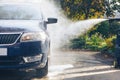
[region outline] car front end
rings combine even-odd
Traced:
[[[39,6],[31,4],[14,4],[4,3],[6,4],[1,3],[0,6],[0,70],[36,70],[36,73],[41,75],[43,76],[47,75],[48,71],[48,57],[50,49],[50,41],[49,36],[47,30],[47,24],[56,23],[57,21],[57,19],[53,18],[48,18],[48,21],[45,20],[43,16],[39,7]]]
[[[39,67],[44,67],[45,61],[43,61],[43,56],[45,56],[45,55],[42,48],[44,46],[46,38],[46,34],[43,32],[36,32],[26,33],[22,33],[16,32],[18,33],[0,33],[0,69],[4,70],[11,69],[9,70],[14,69],[27,69],[27,68],[29,69],[34,68],[32,69]]]

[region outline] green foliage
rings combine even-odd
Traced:
[[[65,13],[68,17],[73,19],[74,20],[86,19],[91,18],[98,18],[103,17],[104,11],[104,6],[103,8],[104,4],[103,0],[95,1],[97,0],[60,0],[61,4],[62,7],[65,12]]]
[[[86,41],[86,49],[94,50],[97,51],[95,50],[99,50],[104,46],[106,46],[106,44],[104,44],[104,39],[96,33],[96,34],[93,35],[89,37],[88,38]]]
[[[103,40],[102,37],[99,36],[98,38],[98,34],[94,34],[96,35],[92,35],[90,38],[88,35],[81,36],[72,40],[71,39],[71,44],[70,48],[75,49],[82,49],[93,50],[97,51],[100,50],[103,46],[107,46],[102,42],[104,42],[104,38]]]
[[[116,35],[117,34],[117,30],[120,29],[120,23],[119,25],[117,21],[111,21],[113,22],[109,21],[105,21],[96,25],[88,31],[88,33],[90,36],[96,33],[97,33],[103,37],[104,38],[108,38]]]
[[[117,21],[105,21],[101,23],[97,25],[96,25],[91,29],[89,30],[88,34],[93,35],[97,33],[100,34],[97,36],[102,36],[102,37],[104,40],[105,46],[101,47],[100,51],[104,52],[102,53],[106,53],[112,55],[113,55],[115,51],[115,43],[117,31],[120,29],[120,23]]]
[[[100,23],[96,25],[88,31],[88,33],[90,36],[97,33],[103,37],[104,38],[109,37],[109,31],[110,29],[109,22],[107,21]]]
[[[74,39],[70,41],[71,43],[70,48],[75,49],[82,49],[85,45],[86,41],[84,36],[80,36],[80,37]]]
[[[110,22],[110,30],[109,28],[110,35],[116,35],[118,30],[120,30],[120,23],[116,22],[118,21],[112,21],[114,22]]]
[[[108,18],[110,16],[111,17],[115,16],[115,11],[116,11],[120,12],[120,4],[119,6],[120,0],[60,0],[61,6],[67,16],[73,20],[80,20],[87,19],[96,18],[100,18],[104,17],[104,15],[105,13]]]
[[[116,40],[116,36],[114,36],[112,37],[107,39],[106,42],[107,45],[104,47],[102,47],[101,51],[103,54],[107,54],[113,56],[114,56],[115,51],[115,47],[116,43],[115,44]]]
[[[112,55],[113,55],[114,51],[115,53],[116,35],[118,30],[120,30],[120,23],[116,21],[111,21],[113,22],[109,21],[105,21],[101,23],[96,25],[92,28],[85,34],[82,34],[84,35],[78,37],[78,38],[71,40],[71,47],[69,48],[76,49],[84,49],[96,51],[102,51],[102,53],[106,53]]]

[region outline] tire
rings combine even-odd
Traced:
[[[40,68],[36,69],[36,77],[42,78],[43,77],[47,75],[48,73],[48,62],[47,60],[46,66],[44,68]]]
[[[114,67],[115,68],[119,68],[118,61],[116,60],[115,59],[113,63]]]

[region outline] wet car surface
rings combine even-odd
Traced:
[[[47,31],[47,24],[56,23],[58,19],[54,18],[47,18],[47,20],[45,20],[41,11],[39,5],[34,4],[20,3],[21,4],[15,3],[1,3],[0,6],[0,70],[13,70],[11,73],[18,70],[23,71],[33,70],[36,71],[36,76],[44,76],[48,74],[48,57],[50,49],[50,40],[49,35]],[[0,72],[6,74],[6,71]]]

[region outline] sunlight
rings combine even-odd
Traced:
[[[59,74],[63,72],[64,70],[69,68],[73,68],[74,66],[70,64],[65,64],[67,65],[62,65],[50,66],[49,71],[51,73],[48,74],[49,78],[50,76],[54,76]]]
[[[103,74],[107,74],[112,73],[119,72],[119,70],[108,70],[110,71],[105,71],[93,72],[85,73],[81,73],[69,74],[62,76],[65,78],[63,79],[70,78],[80,77],[87,76],[98,75]]]

